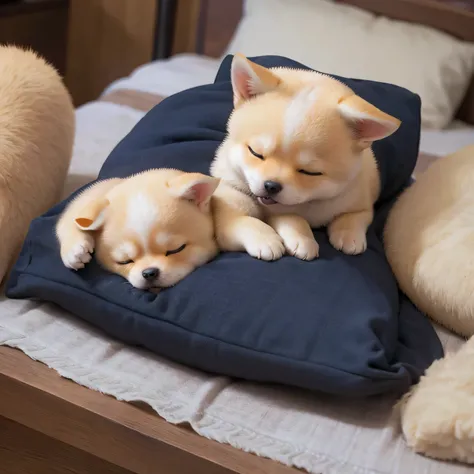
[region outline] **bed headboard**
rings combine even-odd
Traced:
[[[185,52],[195,52],[213,57],[218,57],[223,53],[233,34],[243,12],[243,0],[178,0],[176,21],[172,53]],[[381,15],[400,20],[422,24],[443,31],[460,39],[474,43],[474,0],[335,0],[341,3],[350,4]],[[456,117],[469,123],[474,124],[474,78]]]

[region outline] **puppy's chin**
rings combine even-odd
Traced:
[[[309,202],[316,201],[321,201],[333,199],[342,194],[346,189],[349,182],[339,182],[331,180],[328,180],[311,189],[300,189],[284,184],[284,190],[275,196],[265,198],[265,193],[252,193],[261,205],[266,207],[270,207],[275,204],[279,204],[285,206],[293,206],[302,205]]]
[[[255,179],[243,172],[239,180],[238,189],[245,193],[250,195],[262,205],[266,207],[270,207],[275,204],[279,204],[285,206],[295,206],[304,204],[313,201],[320,201],[332,199],[343,193],[351,182],[353,177],[351,176],[346,180],[337,180],[328,178],[321,180],[315,181],[315,186],[303,188],[298,187],[291,183],[281,181],[283,188],[281,192],[270,197],[266,192],[263,185],[264,179],[260,176]]]

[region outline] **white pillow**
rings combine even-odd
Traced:
[[[474,68],[474,44],[460,41],[448,35],[428,27],[387,19],[357,8],[324,0],[246,0],[244,14],[225,54],[240,52],[248,56],[268,55],[273,54],[289,57],[319,71],[355,78],[369,79],[399,85],[419,94],[422,99],[422,125],[426,128],[443,128],[450,123],[467,90]]]

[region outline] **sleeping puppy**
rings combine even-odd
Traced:
[[[74,108],[69,94],[57,72],[53,68],[31,51],[25,51],[15,47],[0,46],[0,240],[0,282],[3,280],[19,249],[28,229],[31,220],[44,212],[53,205],[60,197],[72,155],[75,125]]]
[[[228,122],[227,137],[219,148],[211,167],[211,173],[237,190],[227,199],[218,200],[216,208],[216,236],[221,250],[246,251],[252,256],[266,260],[277,260],[285,252],[304,260],[310,260],[318,256],[319,248],[311,229],[327,225],[331,245],[347,254],[359,254],[366,250],[366,231],[373,218],[373,205],[378,197],[380,185],[377,166],[370,144],[393,134],[398,128],[401,122],[368,103],[339,81],[317,72],[284,68],[267,69],[250,61],[242,55],[236,55],[233,60],[231,74],[234,97],[234,110]]]
[[[210,200],[219,183],[218,179],[197,173],[186,173],[172,169],[154,169],[123,179],[110,179],[96,183],[80,194],[66,207],[57,224],[56,233],[59,240],[61,257],[65,266],[74,270],[82,268],[89,262],[94,251],[98,261],[104,268],[125,278],[137,289],[152,290],[173,286],[198,267],[209,261],[217,255],[218,250],[214,237],[213,221],[210,207]]]

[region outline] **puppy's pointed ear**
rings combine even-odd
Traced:
[[[79,229],[86,231],[91,231],[100,229],[103,225],[105,221],[105,215],[107,208],[110,204],[107,198],[100,198],[99,199],[92,201],[86,205],[75,219],[75,222]]]
[[[268,92],[277,88],[281,80],[268,69],[250,61],[246,57],[241,54],[236,54],[233,59],[231,67],[231,78],[234,96],[234,107],[238,105],[254,96]]]
[[[209,203],[211,197],[219,185],[220,180],[216,178],[199,173],[184,173],[176,178],[171,179],[168,183],[168,185],[173,195],[190,201],[195,203],[199,208],[204,209]]]
[[[356,139],[362,148],[366,148],[371,145],[374,141],[383,139],[393,134],[399,128],[401,121],[392,116],[385,113],[360,97],[356,95],[352,95],[341,101],[338,106],[340,112],[342,116],[347,122],[350,127],[354,130]]]

